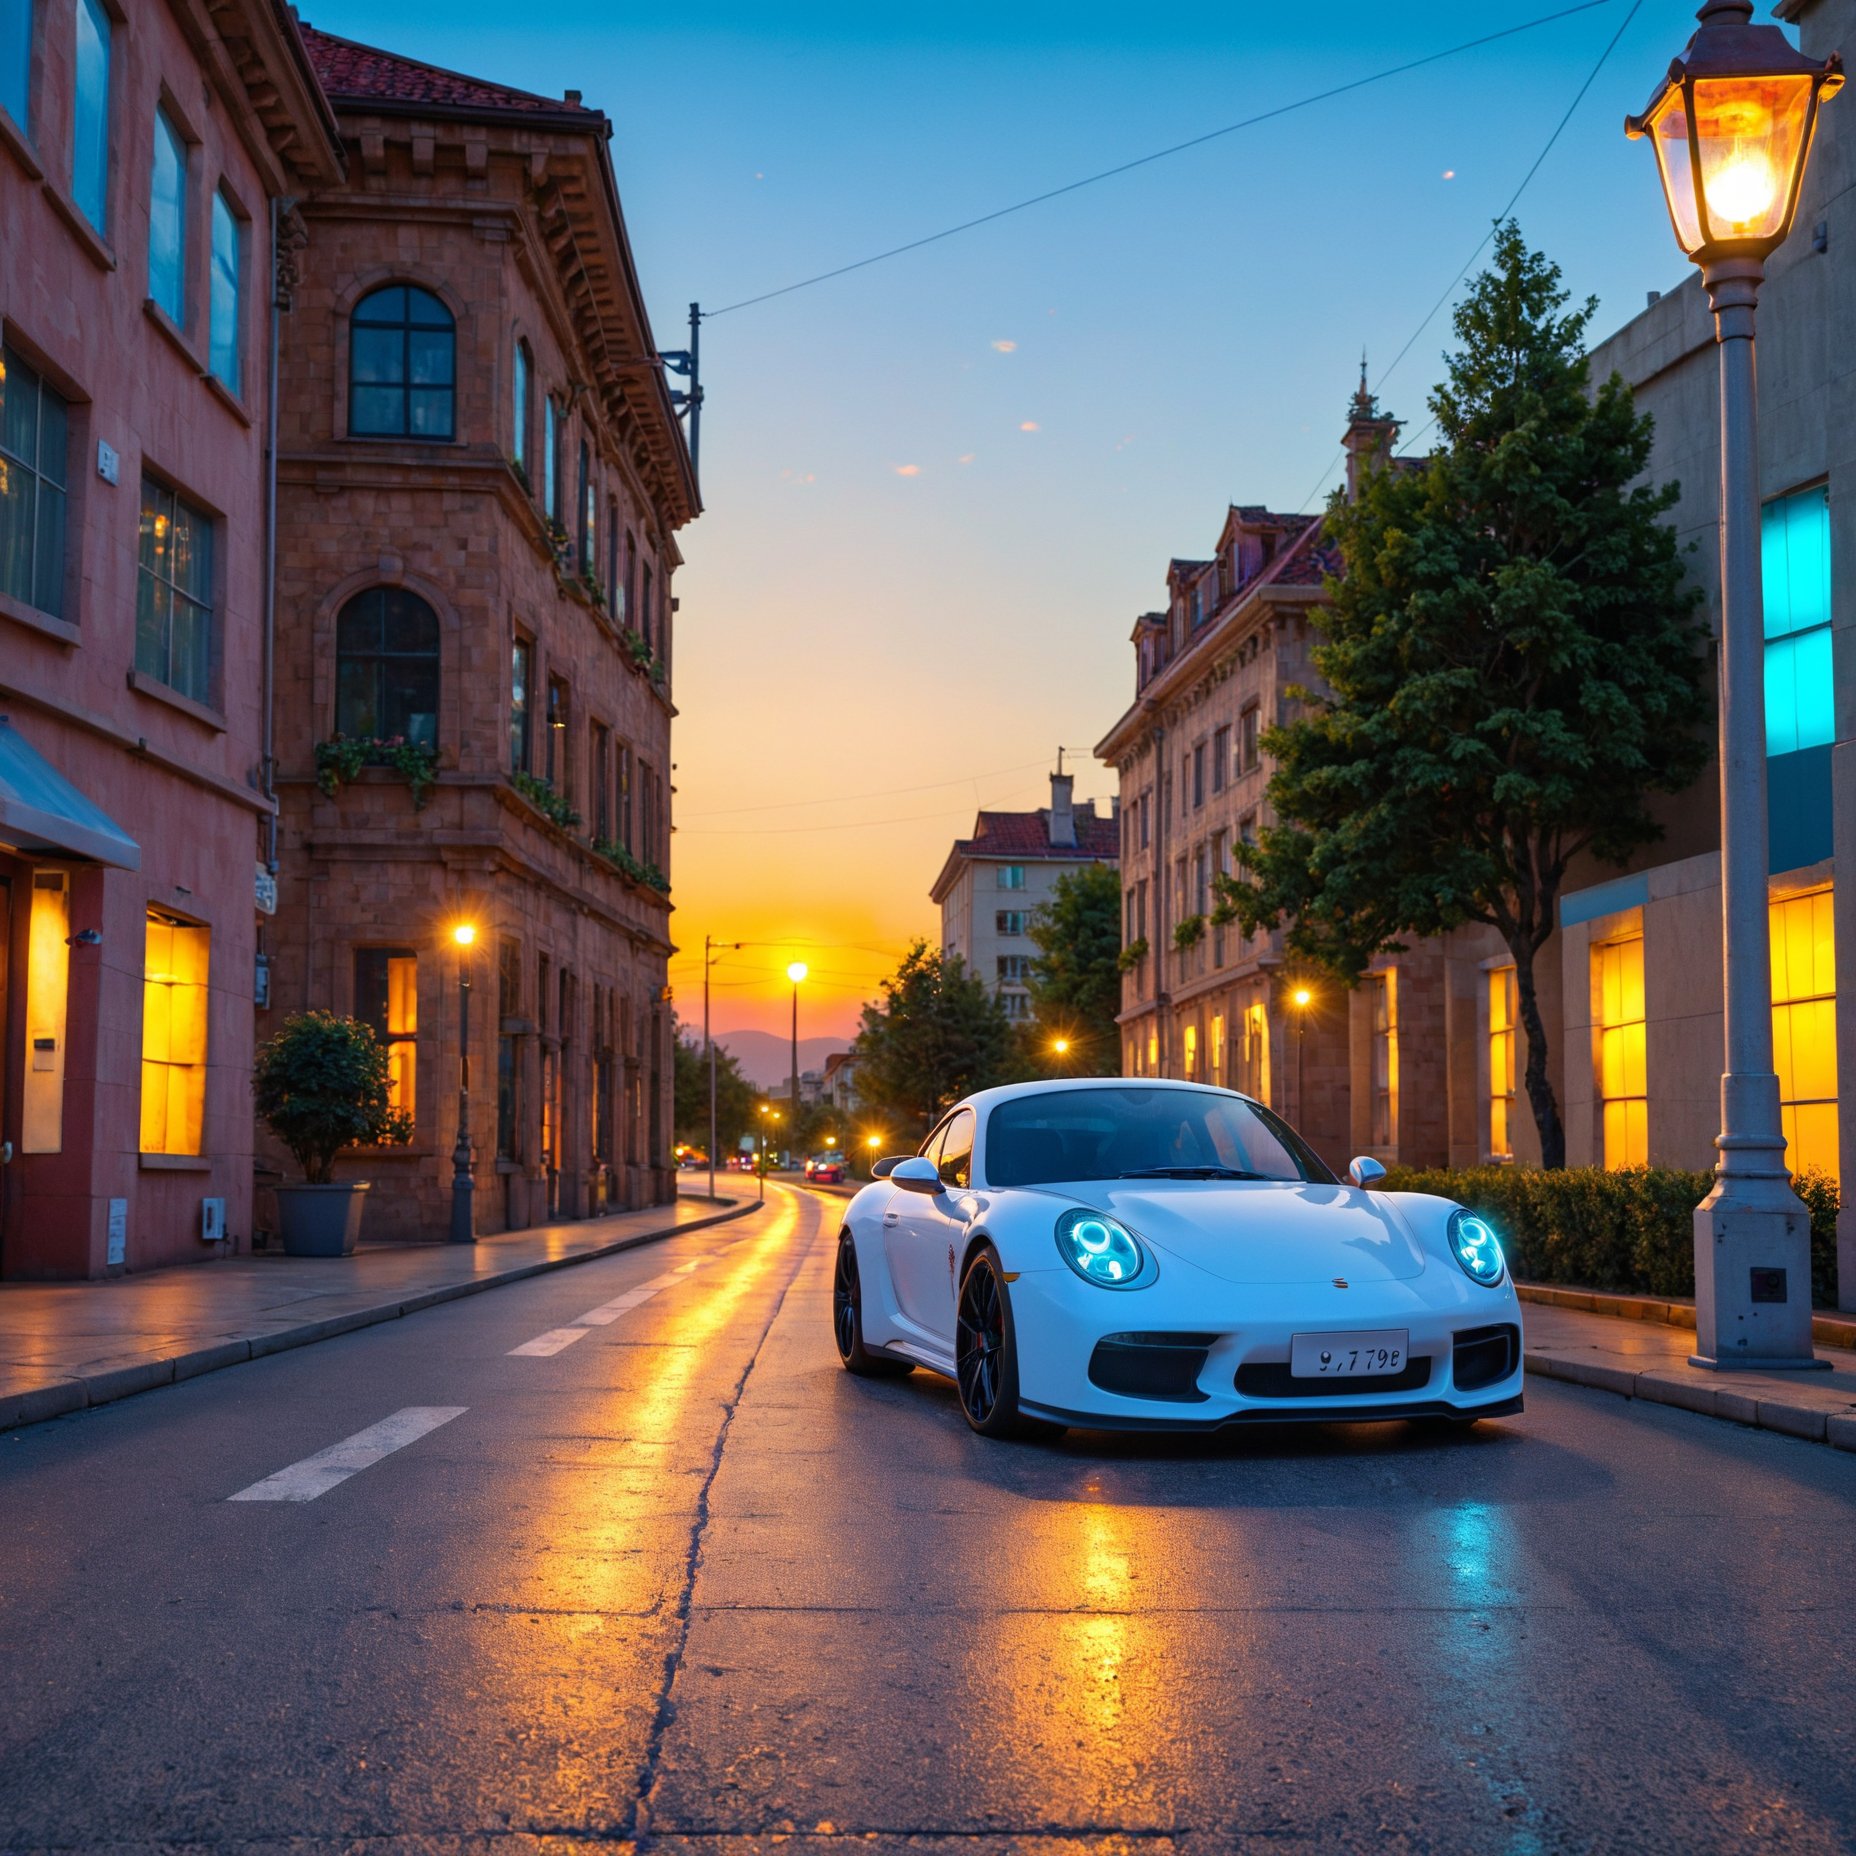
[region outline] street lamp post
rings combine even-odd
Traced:
[[[1312,991],[1307,986],[1297,986],[1291,994],[1291,1001],[1296,1009],[1296,1083],[1294,1120],[1298,1126],[1305,1120],[1305,1039],[1307,1014],[1313,999]]]
[[[790,1096],[790,1110],[793,1126],[797,1128],[799,1120],[799,1076],[797,1050],[798,985],[806,979],[809,970],[806,962],[796,961],[788,965],[787,975],[793,986],[792,1001]]]
[[[1843,82],[1836,55],[1820,66],[1795,49],[1777,26],[1752,25],[1752,0],[1707,0],[1685,54],[1674,62],[1642,116],[1626,119],[1627,134],[1650,137],[1678,243],[1699,267],[1715,319],[1721,401],[1721,621],[1719,750],[1721,793],[1725,1055],[1715,1185],[1694,1215],[1699,1366],[1760,1368],[1829,1366],[1812,1355],[1808,1213],[1790,1186],[1771,1027],[1763,614],[1754,342],[1755,307],[1767,257],[1783,242],[1794,216],[1820,101]]]
[[[471,923],[458,923],[451,932],[459,957],[459,1019],[460,1055],[457,1135],[454,1150],[449,1242],[467,1243],[474,1242],[474,1185],[469,1120],[470,1048],[469,1009],[471,988],[470,953],[477,931]]]

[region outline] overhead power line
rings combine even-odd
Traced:
[[[1490,243],[1501,225],[1508,220],[1641,8],[1642,0],[1633,0],[1625,16],[1504,207],[1497,214],[1471,254],[1375,382],[1374,393],[1381,389],[1448,301]],[[1320,481],[1304,501],[1298,513],[1306,512],[1345,454],[1343,449],[1325,470]],[[1434,417],[1416,434],[1420,438],[1435,422]]]
[[[1515,36],[1521,35],[1583,12],[1612,4],[1614,0],[1578,0],[1577,4],[1332,87],[1138,157],[938,231],[817,274],[702,313],[702,320],[709,320],[820,284],[948,239],[1258,125]]]

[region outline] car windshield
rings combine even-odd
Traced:
[[[1210,1090],[1166,1089],[1131,1084],[1036,1092],[1002,1102],[990,1111],[984,1169],[988,1184],[997,1187],[1118,1178],[1250,1179],[1335,1183],[1333,1173],[1278,1116],[1236,1096]]]

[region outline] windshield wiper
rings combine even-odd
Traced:
[[[1153,1167],[1123,1171],[1116,1177],[1127,1179],[1152,1178],[1187,1179],[1208,1179],[1250,1181],[1267,1180],[1270,1176],[1255,1172],[1208,1165],[1194,1166],[1182,1165]]]

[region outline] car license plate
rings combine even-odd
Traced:
[[[1351,1378],[1397,1374],[1406,1367],[1408,1356],[1408,1331],[1347,1332],[1293,1336],[1291,1346],[1291,1376],[1298,1379]]]

